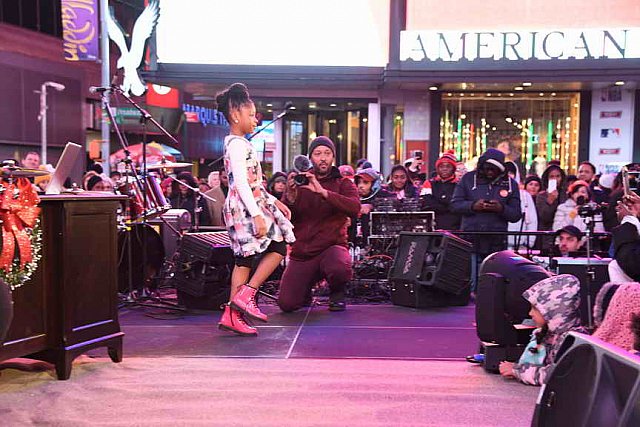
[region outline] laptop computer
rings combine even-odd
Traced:
[[[55,171],[52,176],[51,180],[47,187],[45,194],[60,194],[63,189],[63,185],[65,181],[69,176],[79,156],[83,151],[82,146],[72,142],[68,142],[64,149],[62,154],[56,166]]]

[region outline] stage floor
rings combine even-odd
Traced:
[[[478,345],[474,324],[474,306],[425,309],[413,309],[386,304],[366,305],[350,305],[345,312],[329,312],[326,306],[314,305],[293,313],[283,313],[274,305],[264,304],[260,307],[269,315],[269,323],[257,325],[259,337],[241,337],[216,329],[220,312],[198,312],[177,316],[161,313],[154,309],[124,309],[120,311],[121,329],[125,332],[124,357],[162,357],[173,356],[247,358],[358,358],[424,360],[463,360],[466,355],[476,352]]]

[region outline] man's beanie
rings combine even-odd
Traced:
[[[309,146],[308,153],[309,157],[310,156],[316,147],[321,146],[325,146],[331,149],[332,153],[333,153],[334,157],[336,152],[334,143],[328,137],[324,136],[319,136],[313,140]]]

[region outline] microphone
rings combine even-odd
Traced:
[[[301,186],[309,184],[309,180],[307,176],[300,173],[306,172],[312,169],[312,164],[310,160],[307,156],[303,155],[296,155],[293,160],[293,169],[297,173],[293,178],[296,185]]]
[[[289,101],[284,104],[284,110],[279,114],[271,121],[256,131],[246,139],[250,140],[272,124],[281,119],[288,113],[293,106],[293,102]]]
[[[296,155],[293,160],[293,169],[297,172],[299,173],[308,171],[312,169],[312,165],[310,160],[307,156],[303,155]]]
[[[97,86],[90,86],[89,88],[89,92],[93,94],[98,93],[102,93],[107,92],[112,90],[112,86],[101,86],[103,87]]]

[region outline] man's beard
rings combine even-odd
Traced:
[[[330,172],[331,166],[327,164],[323,164],[321,167],[321,164],[315,164],[313,165],[314,173],[319,176],[324,176],[328,174]],[[325,168],[325,171],[322,171],[321,168]]]

